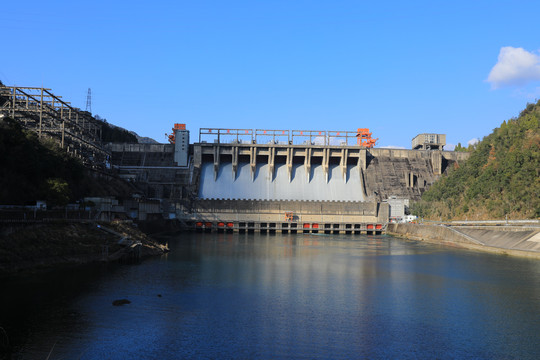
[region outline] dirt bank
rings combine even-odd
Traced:
[[[104,224],[94,223],[71,223],[59,222],[53,223],[11,226],[8,230],[5,225],[0,240],[0,275],[4,276],[25,271],[32,271],[57,265],[76,264],[85,264],[100,261],[116,261],[129,244],[141,243],[140,253],[141,257],[163,254],[168,249],[163,245],[149,237],[132,224],[127,222],[116,222]],[[118,244],[121,239],[122,244]]]

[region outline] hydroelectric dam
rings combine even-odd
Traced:
[[[465,159],[468,154],[436,150],[377,149],[369,146],[375,144],[370,136],[362,136],[361,132],[352,132],[225,129],[200,129],[199,141],[193,145],[190,156],[192,200],[183,218],[193,228],[208,231],[263,231],[326,233],[379,233],[384,231],[390,216],[389,198],[418,200],[423,192],[452,164]]]
[[[422,193],[448,169],[467,158],[470,154],[444,151],[445,134],[420,134],[412,140],[412,150],[375,148],[376,143],[368,129],[359,129],[355,132],[347,131],[220,129],[200,128],[198,141],[192,144],[184,124],[175,124],[168,144],[150,143],[103,143],[102,138],[103,122],[89,113],[73,107],[49,89],[34,87],[0,86],[0,118],[11,117],[26,129],[35,132],[39,138],[50,138],[70,155],[80,158],[94,176],[109,180],[119,176],[133,185],[133,197],[120,199],[91,197],[102,219],[160,220],[177,219],[187,228],[210,231],[350,232],[382,232],[389,221],[403,218],[405,204],[419,199]]]

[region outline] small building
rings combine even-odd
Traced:
[[[425,133],[418,135],[412,139],[412,149],[419,150],[443,150],[443,148],[446,144],[446,134],[441,134]]]
[[[188,166],[189,162],[189,132],[186,128],[185,124],[175,124],[173,129],[174,133],[174,161],[177,166],[184,167]]]
[[[86,197],[82,199],[85,205],[85,209],[88,210],[94,209],[103,212],[108,212],[112,211],[113,205],[118,205],[118,201],[113,197]]]
[[[97,220],[111,220],[117,218],[125,218],[125,211],[124,206],[120,205],[118,200],[113,197],[84,197],[83,200],[84,209],[87,211],[97,211]]]
[[[128,217],[134,220],[145,220],[160,219],[164,217],[164,211],[161,199],[154,199],[132,198],[134,199],[124,200],[123,203],[126,213]],[[169,217],[168,213],[165,217]]]
[[[387,200],[383,201],[389,204],[389,218],[390,222],[401,222],[406,215],[408,211],[409,203],[409,199],[398,198],[395,196],[390,196]]]

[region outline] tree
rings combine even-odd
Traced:
[[[70,197],[70,191],[68,183],[65,180],[57,178],[51,178],[46,180],[45,198],[48,204],[50,204],[52,207],[57,206],[64,206],[68,204]]]
[[[517,119],[513,118],[504,122],[490,134],[474,145],[470,145],[466,150],[472,153],[467,161],[449,172],[448,176],[444,176],[432,185],[430,189],[423,194],[421,201],[413,206],[414,214],[429,218],[437,218],[441,216],[448,218],[503,218],[507,215],[516,218],[534,218],[540,216],[540,149],[540,101],[535,104],[528,104]],[[463,147],[459,143],[455,151],[462,151]]]

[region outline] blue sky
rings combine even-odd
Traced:
[[[358,128],[370,127],[379,147],[392,146],[410,148],[413,136],[426,132],[446,133],[449,144],[463,143],[487,135],[504,120],[517,116],[527,103],[540,97],[540,1],[534,1],[347,1],[239,1],[92,1],[5,1],[0,11],[0,28],[3,34],[0,55],[0,80],[8,85],[47,87],[77,107],[85,109],[87,89],[92,88],[92,111],[112,123],[164,142],[174,123],[186,123],[193,141],[197,139],[199,128],[229,128],[354,131]]]

